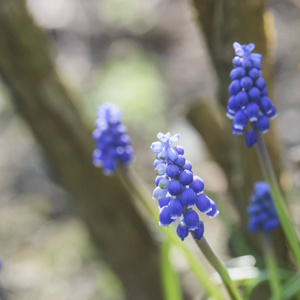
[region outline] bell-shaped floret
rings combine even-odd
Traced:
[[[272,107],[272,103],[270,99],[266,96],[264,96],[260,99],[259,104],[260,107],[262,112],[267,116],[271,113]]]
[[[159,153],[163,150],[164,144],[165,143],[160,142],[156,141],[158,142],[153,142],[150,147],[151,150],[155,153]]]
[[[190,171],[188,170],[184,170],[180,173],[179,178],[180,182],[184,185],[185,185],[185,186],[190,184],[193,180],[193,173]]]
[[[184,207],[183,206],[180,200],[181,199],[176,198],[172,198],[169,203],[168,208],[169,206],[169,211],[172,219],[176,219],[180,217],[182,215]]]
[[[234,114],[236,111],[240,109],[240,105],[236,100],[236,96],[231,96],[228,100],[227,109],[229,112]]]
[[[265,88],[261,90],[261,96],[268,96],[268,92],[267,88]]]
[[[245,53],[245,52],[241,44],[237,42],[234,42],[233,45],[234,51],[235,49],[235,54],[238,56],[243,57]]]
[[[242,64],[242,58],[241,58],[237,56],[235,56],[232,60],[233,66],[236,67],[243,65]]]
[[[206,195],[202,193],[202,194],[197,195],[196,205],[197,207],[201,212],[206,214],[207,213],[210,211],[211,211],[211,205],[210,198]]]
[[[181,201],[183,205],[189,208],[195,205],[196,203],[197,197],[194,191],[190,188],[187,188],[183,190],[181,194]]]
[[[259,77],[255,82],[255,86],[259,89],[261,90],[265,88],[266,87],[266,83],[265,80],[261,77]]]
[[[261,63],[257,61],[253,61],[253,67],[259,70],[261,70]],[[262,59],[262,56],[261,57]]]
[[[232,123],[232,133],[236,135],[242,135],[244,132],[244,128],[240,129],[241,128],[237,128],[233,125],[235,125],[233,121]]]
[[[261,94],[260,90],[256,87],[251,87],[253,88],[249,89],[248,94],[250,100],[256,102],[258,102],[260,100]]]
[[[156,157],[158,160],[166,160],[168,158],[168,154],[167,151],[162,151],[158,153]]]
[[[212,199],[209,198],[210,202],[210,203],[211,210],[205,214],[209,216],[212,218],[216,217],[219,214],[219,210],[218,212],[217,207],[215,203]]]
[[[237,80],[233,80],[229,86],[228,89],[229,94],[234,95],[236,95],[241,89],[240,80],[236,79]]]
[[[256,134],[255,130],[251,129],[249,130],[248,130],[245,136],[246,143],[249,148],[250,148],[254,145],[256,144],[257,140],[257,132]]]
[[[177,151],[175,147],[171,147],[167,149],[167,153],[169,158],[173,161],[176,161],[178,157],[178,155]]]
[[[177,180],[171,180],[168,185],[168,191],[171,195],[176,196],[180,194],[182,189],[182,187],[181,183]]]
[[[274,119],[277,115],[277,111],[276,107],[272,104],[272,107],[270,112],[267,116],[271,119]]]
[[[179,167],[183,167],[185,164],[186,160],[184,156],[182,155],[178,155],[178,157],[176,161],[175,160],[175,164],[179,166]]]
[[[233,69],[232,70],[230,73],[230,77],[232,80],[239,79],[246,75],[246,72],[244,68],[242,67],[237,67]]]
[[[158,186],[163,189],[166,189],[167,188],[169,183],[169,179],[165,177],[163,177],[159,182]]]
[[[160,131],[157,135],[157,138],[164,144],[168,142],[171,136],[170,132],[168,132],[165,134],[164,134],[161,132]]]
[[[157,176],[155,180],[156,187],[157,186],[158,186],[161,179],[166,178],[163,176]]]
[[[226,116],[230,119],[234,119],[235,113],[235,112],[229,109],[227,105]]]
[[[155,168],[156,174],[159,175],[164,175],[166,173],[167,165],[163,163],[158,164]]]
[[[175,135],[170,137],[169,142],[169,143],[171,146],[179,141],[180,137],[180,135],[179,134],[175,134]]]
[[[184,148],[180,146],[177,146],[176,148],[177,152],[179,155],[183,155],[184,153]]]
[[[248,73],[249,77],[251,77],[251,79],[255,79],[259,77],[259,71],[255,68],[251,68],[253,69],[250,69]]]
[[[193,180],[189,185],[190,188],[193,189],[196,194],[197,194],[203,191],[204,187],[204,182],[202,178],[198,176],[194,176],[193,179]]]
[[[183,219],[181,219],[178,224],[177,229],[177,234],[181,239],[182,241],[188,236],[189,230],[185,224]]]
[[[242,62],[242,66],[246,69],[248,70],[252,68],[253,66],[253,62],[252,61],[248,59],[244,59]]]
[[[184,170],[187,170],[192,171],[192,164],[187,160],[186,159],[185,165],[183,167]]]
[[[252,55],[249,53],[251,52],[255,49],[255,45],[254,43],[250,43],[247,45],[243,45],[244,50],[246,55],[250,55],[248,54]]]
[[[251,123],[252,122],[257,121],[258,116],[259,112],[259,108],[257,104],[252,102],[253,103],[250,103],[246,106],[245,111],[246,115],[247,115]]]
[[[194,230],[198,228],[199,221],[199,217],[197,213],[193,210],[189,210],[184,213],[184,221],[186,225],[189,230]]]
[[[248,122],[248,118],[244,111],[243,110],[239,110],[235,115],[233,123],[233,128],[238,130],[242,130],[243,131]]]
[[[257,120],[256,125],[257,129],[261,131],[262,133],[266,133],[268,130],[270,126],[270,124],[269,120],[266,116],[262,115],[260,115]]]
[[[178,175],[179,177],[180,169],[177,165],[170,164],[172,165],[168,165],[167,169],[166,170],[167,175],[171,178],[176,178]]]
[[[163,226],[167,226],[171,224],[174,220],[172,219],[170,214],[169,209],[167,206],[162,207],[159,213],[159,225]]]
[[[204,225],[202,221],[200,219],[199,221],[198,228],[193,230],[192,232],[194,237],[199,240],[201,239],[204,233]]]
[[[165,207],[163,206],[168,206],[169,203],[172,198],[171,196],[166,196],[158,200],[158,204],[160,208]]]
[[[156,159],[154,162],[154,167],[155,167],[159,164],[163,162],[159,159]]]
[[[256,66],[260,63],[262,59],[262,55],[258,53],[251,53],[249,54],[249,58],[252,62],[253,60],[253,67],[254,65],[256,69],[258,67]]]
[[[235,101],[239,107],[243,107],[246,106],[249,100],[248,95],[245,91],[241,91],[237,93],[234,97]]]
[[[168,189],[163,189],[158,186],[154,189],[153,194],[153,198],[154,200],[158,200],[166,196],[166,195],[168,191]]]
[[[240,83],[241,87],[245,89],[245,90],[249,90],[253,85],[253,80],[248,76],[243,77],[240,81]]]

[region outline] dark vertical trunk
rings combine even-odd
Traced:
[[[159,250],[141,216],[134,206],[128,193],[122,186],[116,175],[109,178],[102,175],[101,170],[95,168],[91,162],[91,156],[94,146],[91,137],[91,130],[84,124],[77,109],[74,104],[74,97],[66,88],[57,75],[49,54],[45,37],[41,30],[33,23],[25,7],[25,1],[15,0],[0,0],[0,73],[3,80],[11,92],[13,100],[18,110],[28,123],[41,147],[59,179],[70,193],[92,236],[98,249],[112,267],[123,283],[127,299],[139,299],[144,300],[162,299],[159,276]]]

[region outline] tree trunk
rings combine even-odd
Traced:
[[[11,94],[17,108],[28,123],[57,176],[72,196],[99,250],[122,281],[127,299],[140,299],[145,300],[162,299],[159,276],[159,249],[150,234],[145,222],[133,204],[132,200],[127,192],[122,186],[117,176],[107,177],[103,176],[101,170],[96,168],[92,165],[91,156],[94,146],[91,136],[91,130],[83,121],[75,105],[74,96],[66,88],[58,77],[51,59],[44,34],[33,22],[26,10],[25,1],[15,0],[0,0],[0,73]]]
[[[198,131],[202,134],[215,160],[219,163],[228,179],[230,192],[235,206],[239,212],[242,232],[251,241],[254,248],[258,249],[257,237],[248,233],[247,226],[248,217],[246,211],[249,197],[253,191],[253,183],[263,179],[255,149],[246,148],[244,137],[232,136],[230,126],[231,120],[224,121],[225,110],[229,96],[228,91],[230,80],[229,74],[232,68],[232,60],[234,53],[232,45],[236,41],[242,44],[255,43],[256,47],[255,51],[263,55],[262,67],[264,76],[270,91],[271,57],[269,52],[273,28],[265,14],[264,1],[256,0],[247,0],[243,1],[237,0],[191,0],[194,8],[199,27],[203,33],[217,75],[219,87],[218,100],[222,107],[218,108],[221,115],[216,112],[212,113],[211,118],[221,119],[225,130],[220,130],[220,125],[207,119],[207,112],[213,108],[207,105],[203,111],[203,104],[199,104],[197,108],[192,108],[188,114],[188,118]],[[283,170],[280,152],[280,145],[274,131],[274,124],[271,124],[269,132],[264,136],[266,141],[277,178],[279,178]],[[282,261],[287,261],[287,246],[282,242],[283,238],[282,232],[278,230],[275,236],[277,243],[277,252]],[[208,122],[204,125],[203,117]],[[224,136],[218,139],[218,134]],[[227,154],[227,160],[223,159]]]

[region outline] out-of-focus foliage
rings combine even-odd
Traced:
[[[109,101],[118,105],[123,110],[123,120],[132,130],[133,136],[149,135],[150,142],[157,131],[173,126],[178,131],[187,132],[187,143],[194,158],[205,152],[205,148],[196,135],[178,115],[184,111],[173,112],[178,103],[183,107],[192,102],[199,92],[210,96],[216,88],[202,36],[198,39],[198,34],[186,0],[98,0],[28,0],[27,3],[35,19],[49,35],[49,43],[62,77],[82,92],[82,106],[92,124],[96,107],[103,102]],[[66,196],[47,173],[48,168],[42,163],[34,141],[23,123],[18,120],[10,109],[10,102],[3,102],[7,95],[0,93],[0,145],[0,170],[0,234],[3,268],[1,280],[15,300],[38,299],[90,299],[123,300],[121,285],[102,260],[99,264],[91,247],[84,225],[78,221]],[[299,127],[299,95],[298,91],[299,75],[295,62],[300,61],[298,32],[299,24],[299,5],[297,1],[272,1],[268,2],[274,15],[278,42],[274,51],[277,58],[275,64],[275,89],[281,114],[278,119],[278,127],[286,149],[300,144]],[[221,222],[213,223],[208,219],[206,223],[206,230],[214,231],[209,240],[223,257],[229,258],[227,246],[228,230]],[[226,184],[218,167],[211,161],[197,166],[206,177],[205,181],[208,188],[218,192],[226,190]],[[189,286],[192,295],[199,294],[199,289],[183,261],[176,257],[175,263],[184,283]],[[141,164],[148,160],[145,154],[149,150],[150,172],[152,172],[152,156],[147,145],[136,140],[137,154]],[[287,176],[287,182],[295,181],[300,186],[299,151],[294,151],[291,155],[295,170],[294,177]],[[229,221],[237,218],[225,200],[223,204],[228,210]],[[285,291],[290,294],[294,293],[295,280]],[[295,202],[293,212],[300,206]],[[298,229],[300,224],[297,219],[295,224]]]
[[[182,293],[179,280],[178,275],[170,259],[170,253],[172,249],[172,248],[169,242],[164,242],[162,246],[161,255],[161,261],[162,283],[164,288],[164,292],[165,300],[183,300],[182,295]]]
[[[90,118],[94,118],[96,108],[102,103],[108,101],[117,105],[121,108],[124,122],[126,122],[130,125],[134,125],[141,132],[149,133],[165,126],[165,119],[162,113],[165,109],[166,90],[156,66],[156,61],[140,49],[136,45],[125,40],[116,42],[111,45],[111,55],[110,59],[98,67],[96,77],[85,102]],[[115,60],[114,56],[122,56],[116,59]]]

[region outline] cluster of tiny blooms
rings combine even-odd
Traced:
[[[184,156],[184,148],[173,145],[179,141],[180,136],[178,134],[171,137],[170,133],[165,134],[159,133],[156,137],[161,141],[153,142],[150,148],[153,152],[157,154],[154,164],[155,170],[157,175],[156,180],[156,187],[153,193],[153,199],[158,200],[158,204],[160,209],[159,214],[159,225],[163,226],[167,226],[179,219],[177,230],[177,234],[183,241],[191,231],[196,239],[201,239],[204,232],[204,227],[203,223],[199,218],[198,214],[194,209],[196,206],[201,212],[213,217],[217,216],[218,212],[215,202],[203,193],[204,183],[200,177],[193,175],[192,165]]]
[[[107,103],[102,105],[98,108],[96,121],[95,124],[96,128],[92,134],[96,144],[96,148],[93,153],[93,161],[94,165],[103,169],[104,174],[109,175],[113,173],[119,163],[124,164],[128,164],[132,159],[134,151],[131,145],[130,146],[131,141],[126,128],[121,122],[121,112],[119,108],[112,104]]]
[[[268,91],[266,87],[266,83],[262,76],[261,65],[262,55],[255,53],[251,53],[256,46],[252,43],[245,45],[241,45],[236,42],[233,45],[236,55],[233,59],[233,68],[229,75],[232,81],[228,89],[229,93],[231,96],[228,101],[227,110],[227,117],[233,119],[232,128],[232,134],[242,135],[249,121],[251,125],[245,136],[247,146],[252,147],[257,141],[257,136],[256,129],[264,133],[268,131],[270,124],[269,119],[276,117],[277,112],[275,107],[268,97]]]
[[[248,208],[248,213],[250,217],[248,224],[248,229],[253,232],[262,231],[270,231],[276,229],[280,224],[277,213],[274,206],[272,197],[271,197],[268,183],[264,182],[256,182],[254,185],[254,194],[250,198],[250,204]]]

